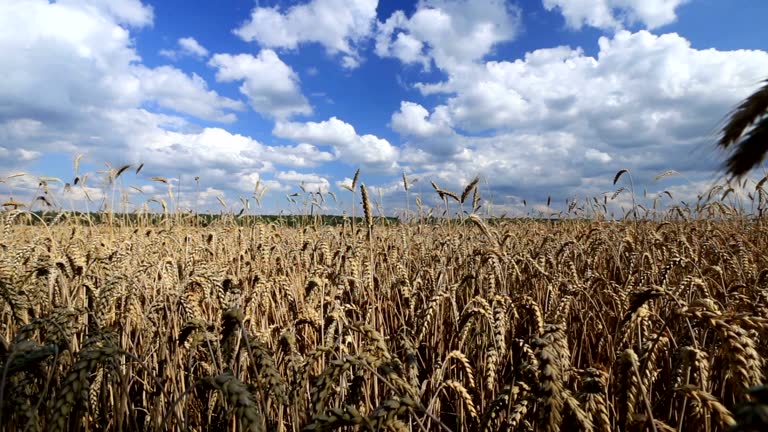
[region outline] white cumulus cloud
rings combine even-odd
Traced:
[[[259,171],[267,175],[281,169],[314,167],[335,159],[334,155],[308,143],[273,146],[219,127],[198,127],[194,118],[223,122],[235,121],[234,112],[246,109],[243,102],[223,96],[211,88],[202,76],[167,65],[152,67],[143,64],[135,44],[131,28],[152,26],[152,9],[137,1],[75,1],[20,0],[11,2],[0,1],[0,68],[3,72],[0,88],[0,174],[27,169],[32,161],[46,154],[65,155],[65,167],[71,163],[70,157],[82,152],[89,164],[109,163],[114,165],[146,163],[140,176],[200,176],[206,186],[223,191],[238,190],[239,178]],[[278,116],[310,112],[294,74],[272,51],[256,57],[218,56],[218,73],[221,80],[241,80],[244,93],[252,104],[268,114]],[[202,56],[204,48],[190,43],[180,45]],[[277,181],[265,177],[264,183]]]
[[[278,172],[275,177],[279,181],[297,186],[303,186],[307,192],[319,192],[324,193],[328,192],[331,183],[323,176],[312,173],[299,173],[295,171],[287,171],[285,172]]]
[[[446,81],[421,85],[422,92],[446,98],[431,110],[405,102],[393,116],[392,127],[399,132],[410,132],[410,139],[402,151],[401,164],[423,175],[436,175],[448,182],[468,172],[485,172],[492,186],[498,193],[524,197],[557,191],[562,197],[576,193],[598,193],[610,183],[611,176],[620,168],[629,168],[639,180],[648,180],[668,169],[685,171],[690,178],[704,179],[717,167],[710,150],[716,138],[713,129],[728,111],[758,86],[768,67],[768,52],[753,50],[718,51],[713,49],[698,50],[679,34],[656,35],[644,30],[633,33],[621,29],[613,37],[601,37],[598,42],[599,52],[592,57],[579,48],[559,47],[536,50],[515,61],[491,61],[454,71]],[[454,151],[441,151],[428,136],[437,113],[442,113],[443,124],[454,129],[453,140],[439,140],[443,143],[454,142]]]
[[[210,52],[193,37],[184,37],[178,39],[177,42],[179,48],[176,50],[161,50],[159,53],[164,56],[172,60],[174,60],[186,56],[190,56],[200,58],[206,58]]]
[[[320,145],[331,146],[340,160],[353,165],[361,164],[373,169],[384,170],[390,170],[396,167],[399,150],[386,140],[370,134],[359,135],[353,126],[335,117],[331,117],[328,121],[316,122],[278,122],[273,129],[273,134],[279,137]]]
[[[215,54],[208,63],[217,69],[216,78],[220,82],[242,81],[240,92],[247,97],[252,108],[257,112],[277,118],[284,118],[299,114],[310,114],[312,110],[300,89],[298,76],[292,68],[283,62],[273,50],[264,49],[256,56],[245,54],[232,55],[228,54]]]
[[[91,115],[92,110],[111,108],[134,108],[146,102],[154,102],[164,107],[209,120],[234,121],[234,115],[226,111],[241,109],[242,103],[221,96],[209,89],[201,78],[169,66],[149,68],[141,64],[128,30],[120,25],[110,13],[92,5],[100,2],[63,2],[51,3],[41,0],[21,0],[0,3],[0,67],[4,72],[4,79],[0,81],[0,121],[24,119],[49,123],[62,122],[73,122],[76,117]],[[144,22],[129,9],[118,14],[133,23]],[[117,1],[114,7],[124,4]]]
[[[156,101],[161,106],[192,115],[199,118],[223,122],[232,122],[236,120],[235,114],[225,111],[234,110],[242,110],[246,108],[242,102],[221,96],[213,90],[209,90],[205,81],[199,76],[194,73],[190,76],[178,69],[168,66],[161,66],[153,69],[137,68],[136,75],[142,92],[145,97]]]
[[[489,53],[496,44],[514,39],[519,32],[520,24],[520,9],[502,0],[422,0],[417,4],[417,9],[409,19],[403,11],[396,11],[387,20],[378,23],[375,51],[380,57],[396,57],[404,63],[421,63],[427,69],[432,58],[440,69],[453,69],[462,67],[466,63],[481,59]]]
[[[619,29],[625,26],[638,23],[649,29],[654,29],[673,22],[677,19],[676,9],[689,0],[552,0],[543,0],[544,7],[548,10],[559,10],[564,17],[568,26],[575,29],[579,29],[585,25],[605,29]]]
[[[446,110],[442,107],[430,115],[427,109],[417,103],[406,101],[401,102],[400,110],[392,114],[391,121],[391,127],[400,134],[421,137],[428,137],[442,133],[450,133],[450,119]]]
[[[58,0],[57,3],[63,6],[75,8],[107,15],[117,22],[126,24],[137,27],[142,27],[151,25],[153,21],[154,15],[152,7],[144,4],[139,0]],[[23,2],[26,0],[18,0],[18,2]]]
[[[378,0],[312,0],[307,3],[297,4],[282,12],[279,7],[254,7],[248,21],[236,29],[234,33],[244,40],[258,42],[262,47],[295,49],[302,43],[312,42],[322,44],[330,54],[343,53],[342,64],[348,68],[356,68],[359,64],[357,45],[368,36],[375,21]]]
[[[203,57],[207,56],[209,51],[205,48],[195,39],[190,37],[179,38],[178,43],[183,52],[191,54],[196,56]]]

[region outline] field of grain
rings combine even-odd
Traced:
[[[763,220],[740,217],[712,219],[668,218],[654,222],[487,220],[474,216],[435,223],[381,224],[370,217],[354,224],[286,226],[276,222],[238,225],[224,218],[205,227],[170,220],[160,225],[93,224],[65,214],[45,224],[32,224],[34,215],[17,210],[2,213],[3,230],[0,236],[0,423],[4,430],[216,431],[221,430],[497,431],[689,431],[764,430],[768,416],[768,390],[764,387],[768,334],[768,227]]]

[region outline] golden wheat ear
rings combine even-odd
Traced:
[[[768,149],[768,122],[765,116],[768,111],[768,79],[766,84],[743,101],[733,112],[722,130],[722,135],[717,145],[725,149],[738,142],[738,147],[726,163],[726,168],[729,174],[737,177],[745,174],[762,160]],[[748,127],[757,122],[757,125],[743,136]]]
[[[768,150],[768,116],[764,116],[745,136],[738,145],[736,149],[726,162],[726,167],[727,171],[731,176],[740,177],[746,174],[763,160]]]
[[[734,110],[729,119],[727,124],[723,127],[722,136],[718,143],[719,146],[726,148],[738,140],[749,126],[765,114],[768,109],[768,80],[766,80],[766,84],[746,99]]]

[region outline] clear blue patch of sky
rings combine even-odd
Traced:
[[[768,15],[768,1],[762,0],[693,0],[683,4],[677,11],[678,21],[658,29],[654,32],[676,32],[690,41],[693,48],[700,49],[714,48],[720,50],[752,49],[765,50],[768,46],[768,27],[765,22]]]

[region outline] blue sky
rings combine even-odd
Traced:
[[[295,211],[284,197],[304,185],[307,190],[339,193],[340,203],[327,202],[324,210],[334,214],[349,209],[348,195],[340,187],[360,167],[362,178],[389,214],[401,212],[405,202],[400,176],[405,170],[427,203],[437,203],[429,182],[457,191],[478,174],[487,209],[514,214],[546,209],[547,196],[553,198],[552,210],[561,209],[565,199],[599,197],[611,190],[614,172],[629,168],[639,189],[647,188],[652,198],[664,190],[688,202],[713,183],[721,156],[712,150],[718,121],[768,75],[767,30],[760,20],[768,14],[768,3],[760,0],[598,0],[590,2],[571,0],[435,0],[384,2],[373,0],[228,1],[224,2],[139,0],[0,0],[0,180],[0,197],[31,200],[38,194],[38,176],[59,177],[50,184],[61,206],[83,206],[86,191],[96,207],[118,189],[124,191],[134,209],[152,199],[167,198],[167,186],[149,178],[167,176],[183,208],[219,209],[219,197],[237,211],[242,206],[239,197],[251,199],[255,182],[268,186],[259,212]],[[115,189],[104,188],[100,178],[105,165],[145,164],[140,174],[127,171]],[[90,173],[85,183],[65,193],[62,184],[74,181],[73,158],[82,153],[80,174]],[[681,173],[658,181],[653,178],[668,169]],[[627,204],[623,194],[615,202]]]

